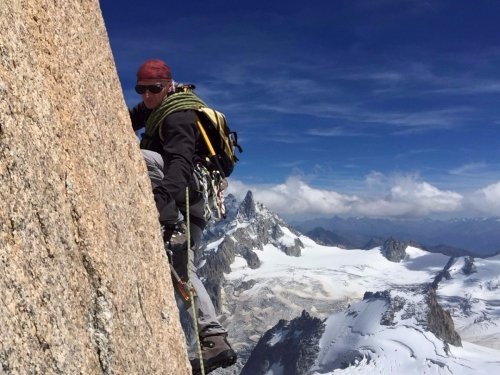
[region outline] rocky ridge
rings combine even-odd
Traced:
[[[322,320],[312,317],[304,310],[300,316],[290,321],[280,320],[278,324],[264,334],[259,341],[241,372],[241,375],[264,375],[275,369],[277,362],[281,364],[280,368],[284,374],[295,375],[305,374],[313,365],[320,351],[319,345],[319,341],[324,331],[324,324]]]
[[[288,224],[278,216],[272,213],[263,205],[254,201],[252,192],[248,191],[242,203],[237,206],[236,199],[232,196],[228,196],[226,200],[227,218],[222,221],[208,227],[204,237],[205,244],[209,242],[215,242],[215,246],[209,247],[198,261],[200,265],[198,272],[203,278],[208,291],[214,301],[217,310],[221,311],[221,290],[224,280],[224,273],[230,273],[230,265],[234,262],[236,255],[244,258],[250,268],[254,269],[260,267],[260,260],[255,251],[263,250],[265,245],[272,244],[289,256],[300,256],[303,245],[298,236],[294,239],[293,243],[283,242],[283,228],[293,231]]]

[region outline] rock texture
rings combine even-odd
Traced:
[[[465,263],[463,268],[462,269],[463,274],[467,276],[469,276],[472,274],[477,272],[477,268],[475,264],[474,263],[474,257],[465,257],[464,260]]]
[[[0,209],[0,374],[186,374],[190,371],[158,225],[149,181],[128,117],[99,6],[98,0],[2,0],[0,6]]]
[[[382,251],[385,257],[389,260],[397,263],[403,261],[406,256],[406,249],[409,243],[397,240],[391,237],[385,241],[383,246]]]
[[[273,373],[273,364],[278,363],[282,366],[282,373],[290,375],[299,375],[306,374],[316,359],[320,350],[319,345],[319,341],[325,329],[324,324],[320,319],[311,316],[304,310],[300,316],[290,321],[280,320],[278,324],[264,334],[259,341],[241,372],[241,375],[261,375]]]
[[[453,320],[449,311],[443,309],[437,299],[436,291],[433,288],[429,288],[427,292],[427,296],[426,300],[429,307],[427,317],[427,327],[429,331],[433,333],[439,338],[445,342],[457,346],[462,346],[461,338],[455,329]]]

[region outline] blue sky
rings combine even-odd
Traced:
[[[244,150],[230,182],[230,191],[240,196],[250,188],[257,199],[285,217],[347,216],[398,217],[500,216],[500,21],[500,1],[425,0],[257,1],[120,1],[100,0],[103,14],[127,105],[132,106],[140,99],[133,91],[136,69],[147,58],[163,58],[171,68],[175,81],[196,83],[198,94],[208,103],[226,114],[232,128],[237,131]]]

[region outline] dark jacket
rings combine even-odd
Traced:
[[[199,160],[203,145],[199,130],[195,122],[197,118],[194,110],[186,110],[173,113],[166,117],[160,127],[160,131],[155,134],[148,149],[157,152],[164,158],[164,178],[161,185],[156,187],[153,191],[161,222],[172,216],[177,209],[185,214],[186,203],[186,186],[189,186],[191,206],[199,201],[203,197],[197,190],[196,182],[193,174],[194,164]],[[130,110],[133,129],[137,131],[144,127],[147,119],[152,112],[141,103]]]

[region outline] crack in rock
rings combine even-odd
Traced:
[[[89,314],[89,329],[92,341],[95,347],[98,357],[101,369],[104,374],[113,374],[111,367],[112,360],[114,354],[111,337],[113,328],[113,314],[112,305],[109,301],[108,292],[107,288],[104,286],[100,277],[92,264],[89,256],[86,253],[83,257],[83,263],[89,279],[94,297],[93,304],[90,309]]]

